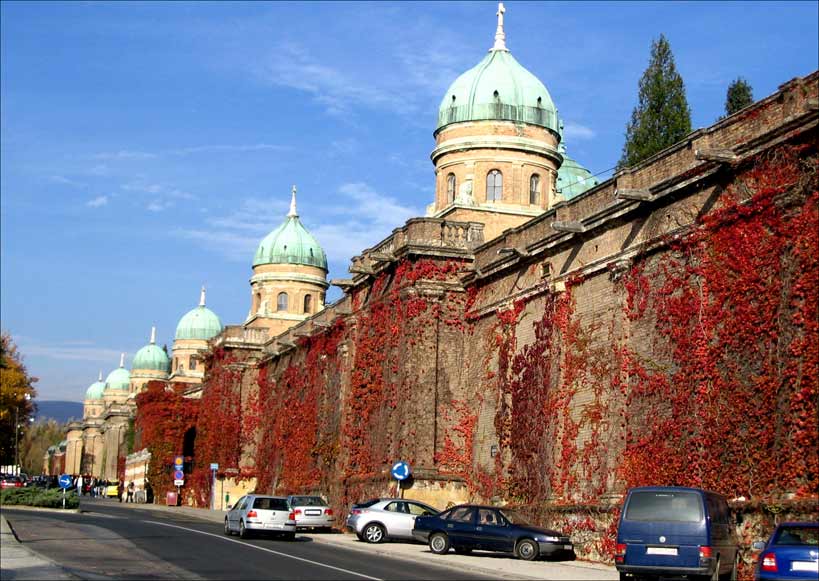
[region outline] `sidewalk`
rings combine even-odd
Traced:
[[[54,563],[39,555],[19,542],[15,536],[5,517],[0,513],[0,577],[3,581],[22,580],[67,580],[76,578]]]
[[[501,553],[478,552],[471,555],[458,555],[451,553],[441,556],[432,554],[426,545],[416,543],[396,542],[388,542],[381,544],[372,544],[360,541],[352,534],[345,533],[307,534],[299,532],[299,536],[305,536],[318,543],[331,545],[355,551],[444,567],[460,571],[469,571],[503,579],[548,579],[558,581],[606,581],[619,579],[619,575],[613,566],[598,563],[579,561],[541,561],[530,562],[522,561]],[[172,512],[215,523],[223,523],[226,512],[218,510],[200,509],[189,507],[170,507],[162,505],[132,504],[122,504],[122,506],[145,512]]]

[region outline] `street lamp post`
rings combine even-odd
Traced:
[[[19,420],[19,405],[15,405],[15,410],[14,433],[15,464],[13,469],[16,473],[15,475],[19,476],[20,472],[19,457],[19,448],[18,444],[19,436],[19,427],[20,429]],[[26,402],[30,400],[31,398],[30,394],[26,393],[24,396]]]

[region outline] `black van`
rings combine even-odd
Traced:
[[[621,580],[654,579],[661,577],[684,577],[703,580],[736,579],[739,556],[735,525],[725,498],[719,494],[694,488],[674,487],[642,487],[629,490],[623,506],[618,529],[615,562]]]

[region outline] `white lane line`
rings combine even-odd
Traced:
[[[205,532],[194,529],[184,527],[156,521],[141,521],[148,523],[163,526],[175,528],[204,535],[216,537],[221,540],[240,544],[245,547],[251,548],[271,553],[284,557],[300,561],[346,573],[375,581],[384,581],[379,578],[366,575],[345,569],[314,561],[247,543],[226,537],[222,535]]]

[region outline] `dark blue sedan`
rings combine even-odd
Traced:
[[[467,554],[473,550],[482,550],[514,553],[516,557],[525,560],[533,560],[541,556],[558,556],[573,557],[573,546],[569,537],[558,532],[530,525],[524,518],[513,510],[479,505],[458,505],[435,516],[418,517],[415,521],[413,535],[415,539],[429,544],[430,550],[436,554],[446,554],[451,546],[456,553]]]
[[[753,547],[761,551],[756,571],[756,579],[765,581],[774,580],[796,580],[819,579],[819,524],[806,522],[786,522],[778,525],[767,542],[754,542]]]

